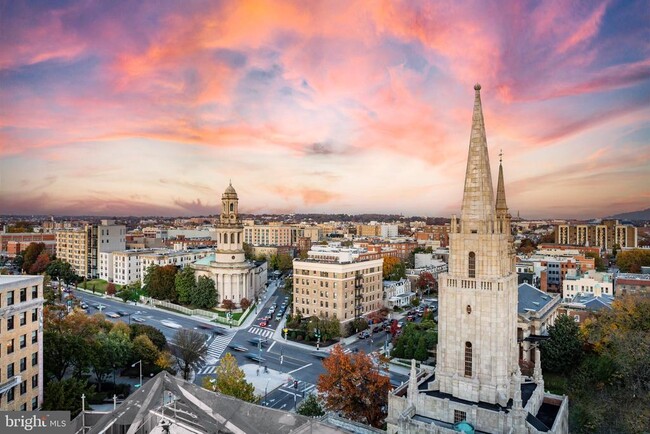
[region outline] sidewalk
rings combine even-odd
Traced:
[[[274,390],[288,383],[291,377],[288,373],[283,373],[273,369],[268,369],[268,373],[264,371],[264,367],[259,368],[259,374],[258,372],[258,364],[246,364],[239,367],[244,371],[247,381],[253,384],[255,388],[255,393],[263,398],[266,393],[270,393]]]

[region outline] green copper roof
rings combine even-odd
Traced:
[[[196,261],[195,264],[198,265],[210,265],[211,262],[215,260],[215,256],[214,254],[210,254],[205,257]]]

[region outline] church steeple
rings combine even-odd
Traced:
[[[506,214],[508,210],[506,202],[505,188],[504,183],[502,161],[502,151],[499,155],[500,159],[499,164],[499,168],[497,189],[496,200],[496,209],[497,215],[498,217],[501,213]]]
[[[461,213],[461,233],[490,233],[495,220],[494,196],[484,122],[480,94],[481,84],[474,85],[475,95],[472,124]]]

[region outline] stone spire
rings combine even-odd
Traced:
[[[496,206],[497,216],[501,213],[506,214],[508,210],[506,202],[505,188],[504,183],[503,171],[502,162],[502,151],[499,155],[500,158],[497,189],[496,200]]]
[[[461,233],[489,233],[495,220],[494,194],[489,159],[484,121],[480,96],[480,84],[474,85],[475,97],[472,121],[472,127],[469,148],[461,213]]]
[[[411,366],[408,387],[407,392],[407,396],[409,404],[415,404],[416,397],[418,393],[417,382],[416,360],[411,358]]]

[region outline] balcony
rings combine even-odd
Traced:
[[[7,392],[7,391],[13,387],[20,385],[22,381],[22,379],[20,375],[16,376],[12,376],[9,380],[2,384],[0,384],[0,395],[1,395]]]

